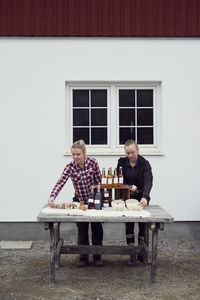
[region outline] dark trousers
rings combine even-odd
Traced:
[[[135,241],[134,231],[134,227],[135,223],[131,222],[127,222],[129,223],[125,223],[126,231],[126,238],[127,244],[134,243]],[[140,240],[140,239],[144,240],[145,228],[145,224],[143,223],[138,223],[139,228],[138,239],[138,245]],[[130,198],[135,199],[137,199],[139,202],[143,194],[139,193],[131,193],[130,196]]]
[[[135,241],[134,231],[134,227],[135,223],[129,222],[127,223],[125,223],[126,231],[126,238],[127,244],[134,243]],[[140,240],[140,239],[144,240],[145,227],[145,223],[138,223],[139,228],[138,239],[138,244]]]
[[[79,222],[77,223],[78,231],[78,245],[89,245],[89,236],[88,234],[89,222]],[[92,245],[102,245],[103,235],[103,231],[102,224],[99,222],[91,222],[92,240]],[[88,255],[81,255],[80,257],[81,261],[83,259],[88,259]],[[99,255],[93,255],[93,258],[96,259],[100,259],[101,256]]]

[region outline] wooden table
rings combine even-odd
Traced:
[[[64,254],[130,254],[134,255],[139,254],[143,256],[144,264],[151,263],[151,281],[155,283],[155,279],[157,266],[156,258],[157,260],[158,236],[158,230],[164,230],[164,224],[169,223],[174,221],[173,217],[158,205],[151,205],[144,209],[145,210],[151,213],[150,217],[140,218],[142,217],[116,217],[112,216],[106,217],[70,216],[50,215],[40,212],[36,221],[44,223],[44,228],[50,230],[50,282],[55,284],[55,266],[60,267],[60,255]],[[111,223],[140,222],[145,223],[145,233],[144,240],[137,246],[99,246],[65,245],[63,240],[60,236],[60,223],[70,223],[72,222],[104,222]],[[149,229],[152,230],[152,235],[151,252],[149,248]],[[149,260],[149,255],[151,256]]]

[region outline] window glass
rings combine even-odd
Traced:
[[[107,126],[107,110],[105,109],[92,109],[91,112],[91,125],[94,126]]]
[[[119,90],[119,107],[134,107],[135,105],[135,90],[131,90],[129,89],[127,90]]]
[[[152,89],[148,89],[146,90],[137,90],[137,106],[142,107],[140,106],[147,107],[153,107],[153,91]]]
[[[124,144],[125,141],[129,139],[134,139],[140,144],[154,144],[153,131],[154,122],[153,117],[153,89],[126,89],[124,90],[120,89],[119,92],[119,138],[120,144]],[[153,128],[149,128],[150,125]]]
[[[87,145],[88,143],[89,145],[89,128],[74,128],[73,131],[73,142],[74,142],[78,140],[83,139]]]
[[[153,126],[153,109],[138,109],[137,112],[137,125],[140,126],[145,125],[149,126]]]
[[[107,90],[91,90],[91,107],[107,107]]]
[[[131,139],[135,140],[135,128],[133,127],[129,127],[131,128],[120,128],[119,131],[119,142],[120,144],[124,144],[127,140]]]
[[[153,144],[153,128],[138,128],[137,131],[137,140],[138,144]]]
[[[91,144],[99,144],[97,145],[103,144],[107,144],[107,128],[91,128]]]
[[[73,126],[89,126],[89,110],[87,109],[74,109],[73,112]]]
[[[103,145],[107,144],[107,132],[108,128],[107,119],[107,90],[105,89],[99,90],[101,89],[73,89],[73,102],[72,100],[73,106],[73,141],[78,139],[83,138],[86,144],[98,145],[103,144]],[[86,126],[88,128],[82,128]]]
[[[88,107],[89,105],[89,91],[87,90],[73,90],[73,107]]]
[[[119,125],[122,126],[131,126],[135,125],[135,109],[120,109],[119,112]]]

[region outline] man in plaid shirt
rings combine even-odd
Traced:
[[[49,198],[48,203],[49,206],[52,206],[57,196],[69,178],[70,177],[73,183],[75,191],[75,198],[79,201],[83,201],[86,205],[88,202],[89,195],[92,185],[97,185],[101,183],[101,173],[97,161],[93,158],[86,158],[86,152],[85,145],[84,141],[81,140],[74,143],[71,148],[72,155],[73,161],[67,164],[60,178],[53,189]],[[89,241],[88,232],[89,222],[77,222],[78,232],[78,245],[89,245]],[[91,223],[92,237],[92,245],[102,245],[103,233],[102,224],[98,222]],[[81,255],[80,258],[79,267],[84,267],[88,265],[88,255]],[[93,255],[93,265],[98,266],[102,266],[101,255]]]

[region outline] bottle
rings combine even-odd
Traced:
[[[103,196],[103,207],[106,208],[110,207],[109,193],[107,189],[105,188],[104,187]]]
[[[97,192],[95,196],[94,204],[94,208],[98,210],[100,210],[102,207],[102,203],[101,198],[102,200],[100,189],[100,185],[98,185],[97,190]]]
[[[109,168],[108,170],[107,181],[107,185],[108,187],[112,187],[113,183],[112,168]]]
[[[102,177],[101,182],[101,186],[104,187],[107,185],[107,181],[105,168],[103,168],[102,171]]]
[[[113,183],[113,187],[117,187],[118,185],[118,180],[117,169],[115,169],[114,172]]]
[[[121,186],[123,186],[124,180],[122,168],[120,165],[119,170],[118,184],[119,188]]]
[[[88,205],[88,209],[94,209],[94,189],[92,186],[90,193],[89,192]]]

